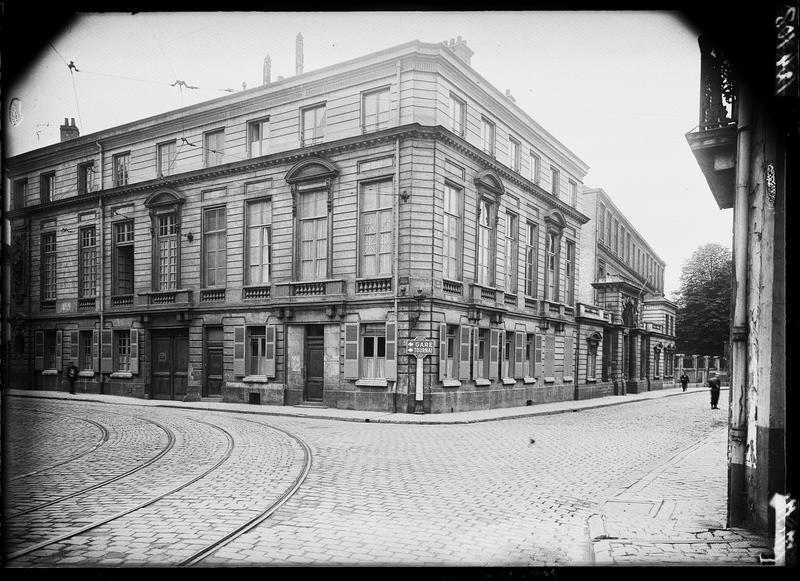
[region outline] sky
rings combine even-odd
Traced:
[[[503,93],[508,89],[521,108],[590,167],[583,185],[603,188],[665,264],[665,295],[670,299],[679,288],[681,267],[699,245],[715,242],[732,247],[732,210],[719,210],[684,136],[698,125],[700,57],[696,31],[678,13],[649,11],[387,12],[191,12],[89,13],[76,17],[49,43],[14,86],[4,87],[6,104],[15,98],[21,100],[22,121],[17,125],[5,124],[5,154],[11,156],[59,142],[59,127],[65,118],[73,118],[84,135],[228,94],[226,90],[261,85],[264,56],[272,58],[272,79],[295,74],[295,41],[298,31],[304,36],[304,72],[310,71],[413,40],[434,43],[461,36],[474,52],[470,66]],[[199,89],[187,89],[174,82],[181,80]]]

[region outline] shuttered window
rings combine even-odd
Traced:
[[[131,350],[130,333],[129,329],[124,331],[114,331],[114,344],[115,370],[127,372],[131,370]]]
[[[386,348],[386,325],[382,323],[368,324],[362,325],[361,332],[361,378],[385,378]]]
[[[502,377],[507,378],[513,377],[514,373],[514,332],[505,332],[504,337],[502,359],[502,369],[501,371]]]
[[[56,348],[57,331],[53,330],[45,330],[43,337],[43,345],[44,369],[57,369],[56,364],[57,351]]]
[[[461,249],[461,217],[462,199],[461,190],[449,184],[445,184],[444,188],[443,247],[443,278],[456,281],[461,281],[460,263]]]
[[[248,123],[248,150],[250,158],[266,155],[268,150],[269,130],[269,118]]]
[[[90,371],[94,369],[94,356],[93,331],[89,330],[87,331],[80,331],[78,339],[79,344],[78,347],[79,351],[78,356],[78,366],[80,370]]]
[[[203,215],[203,283],[205,287],[224,287],[226,283],[226,266],[227,248],[226,243],[227,239],[226,208],[209,208],[204,210]]]
[[[253,327],[248,327],[247,348],[247,375],[266,376],[266,328],[262,326],[255,326]]]

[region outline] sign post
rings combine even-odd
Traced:
[[[409,339],[406,344],[406,355],[413,355],[416,359],[415,398],[415,414],[424,414],[423,396],[424,394],[424,381],[423,366],[425,357],[434,353],[435,340],[422,337],[418,337],[413,339]]]

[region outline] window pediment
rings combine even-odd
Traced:
[[[544,220],[549,226],[558,230],[563,230],[566,225],[566,221],[562,213],[556,210],[552,210],[552,211],[545,215]]]
[[[145,202],[145,206],[152,209],[160,207],[171,206],[183,204],[185,200],[183,196],[174,190],[166,189],[161,189],[147,196]]]
[[[598,332],[596,331],[587,336],[587,341],[590,343],[598,344],[602,339],[602,335]]]
[[[301,161],[294,165],[287,173],[285,177],[286,182],[291,184],[303,181],[331,178],[337,175],[339,171],[333,163],[325,159],[316,157],[312,157]]]
[[[492,170],[484,170],[477,175],[474,179],[474,183],[480,188],[484,188],[494,194],[502,196],[505,192],[505,189],[501,180],[497,173]]]

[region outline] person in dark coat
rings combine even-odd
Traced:
[[[716,372],[711,372],[709,378],[708,383],[711,390],[711,409],[718,409],[718,402],[720,393],[721,385],[720,380]]]
[[[75,384],[79,371],[77,367],[74,363],[71,363],[66,371],[66,375],[69,382],[70,388],[69,394],[75,394]]]
[[[687,390],[689,379],[688,375],[684,372],[680,377],[679,380],[681,384],[682,388],[684,392]]]

